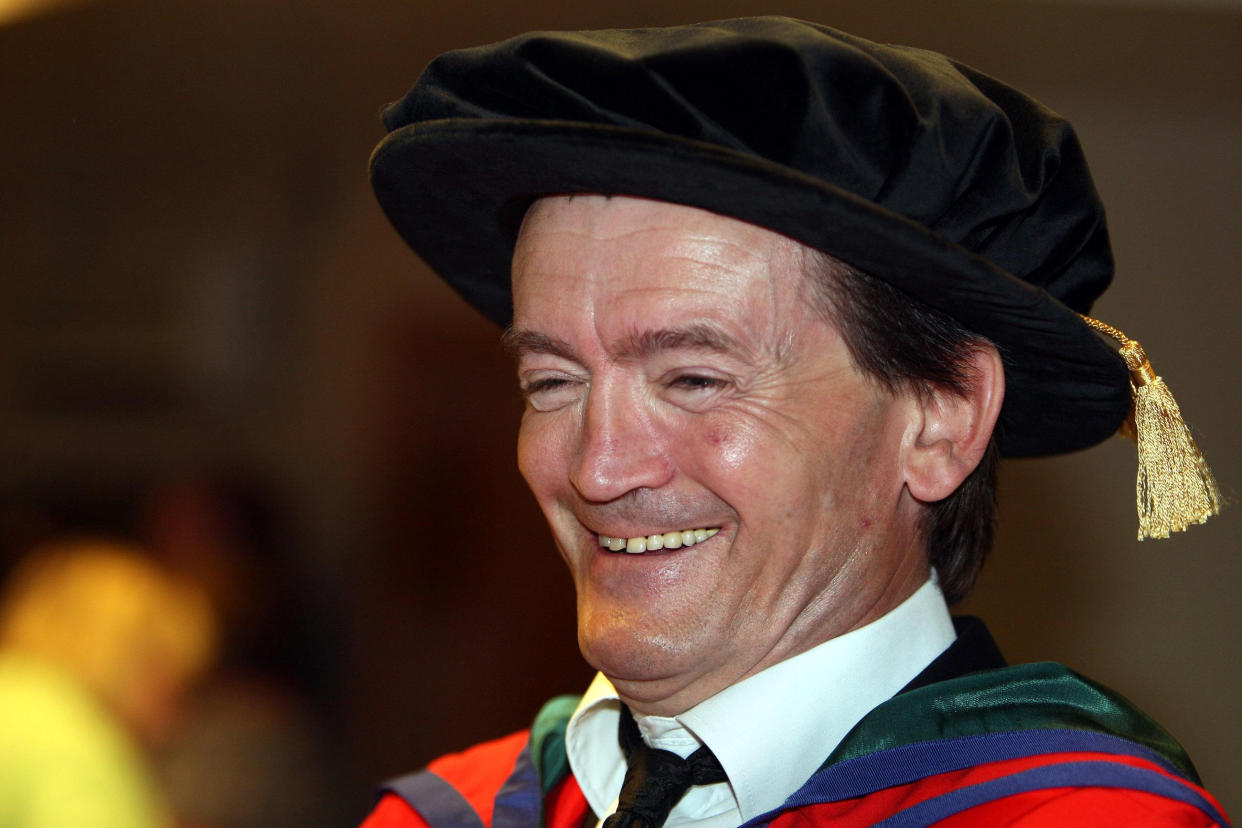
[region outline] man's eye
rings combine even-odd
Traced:
[[[682,373],[674,372],[667,376],[664,383],[663,397],[672,404],[691,412],[706,411],[718,402],[731,384],[729,379],[709,373]]]
[[[521,389],[524,396],[531,407],[539,411],[551,411],[568,404],[574,400],[579,392],[579,383],[573,379],[557,376],[537,377],[522,383]]]
[[[533,394],[552,390],[563,387],[567,384],[567,380],[560,378],[543,378],[529,382],[523,389],[526,394]]]
[[[716,377],[694,374],[676,376],[669,385],[674,388],[684,390],[715,390],[726,386],[726,381]]]

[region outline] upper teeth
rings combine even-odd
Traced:
[[[599,535],[600,545],[613,551],[623,551],[633,554],[659,550],[664,548],[675,549],[684,546],[690,546],[708,539],[718,532],[718,528],[699,528],[630,538]]]

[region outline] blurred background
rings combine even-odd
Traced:
[[[0,579],[47,542],[75,535],[124,539],[210,597],[215,627],[212,667],[178,690],[177,713],[160,739],[147,744],[156,784],[183,826],[349,825],[368,811],[373,783],[455,748],[522,727],[547,696],[583,690],[590,674],[576,655],[571,587],[512,461],[520,399],[495,331],[436,282],[389,228],[368,191],[365,159],[382,134],[378,107],[402,94],[434,54],[538,28],[658,25],[765,12],[811,18],[870,38],[936,48],[1032,93],[1076,123],[1110,214],[1119,278],[1095,312],[1141,341],[1176,393],[1229,499],[1237,499],[1242,453],[1238,437],[1242,235],[1242,2],[1103,3],[891,0],[617,0],[608,4],[539,0],[508,3],[86,0],[0,2]],[[1000,542],[966,610],[985,616],[1011,660],[1057,659],[1123,691],[1181,739],[1228,810],[1242,815],[1242,560],[1237,509],[1172,541],[1134,542],[1133,448],[1119,439],[1077,456],[1003,464]]]

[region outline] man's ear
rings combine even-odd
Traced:
[[[906,448],[905,461],[906,485],[911,494],[922,503],[939,501],[954,492],[980,462],[988,446],[1002,405],[1004,394],[1004,374],[1001,359],[995,347],[985,344],[973,349],[970,359],[970,384],[964,395],[942,387],[933,387],[927,394],[913,400],[921,416],[913,426]]]

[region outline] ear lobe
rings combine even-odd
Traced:
[[[970,358],[971,384],[964,395],[935,386],[930,392],[914,401],[922,416],[906,446],[905,467],[907,489],[921,502],[935,502],[952,494],[980,462],[987,448],[1000,411],[1004,395],[1004,373],[999,353],[992,345],[983,345],[974,349]]]

